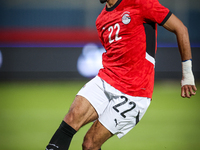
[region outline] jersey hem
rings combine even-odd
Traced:
[[[149,90],[148,89],[144,90],[141,89],[140,91],[127,91],[121,87],[119,86],[115,86],[117,85],[113,83],[115,82],[108,76],[107,75],[104,79],[104,74],[103,76],[101,72],[101,75],[99,72],[98,77],[99,77],[112,86],[121,92],[128,95],[136,97],[144,97],[152,99],[153,91],[152,92]]]

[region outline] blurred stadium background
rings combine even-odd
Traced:
[[[0,149],[5,150],[26,150],[45,149],[46,145],[67,111],[77,91],[92,77],[96,74],[101,65],[101,55],[104,50],[99,42],[95,26],[95,22],[96,18],[104,6],[100,4],[98,0],[45,0],[41,1],[37,0],[1,0],[0,3]],[[200,93],[188,100],[180,98],[181,63],[175,36],[161,27],[158,27],[158,49],[156,57],[156,81],[152,104],[141,123],[125,137],[119,140],[115,137],[103,145],[103,149],[129,150],[133,149],[144,150],[160,150],[164,149],[175,150],[199,150],[200,145],[199,141],[200,137],[200,121],[199,117]],[[161,4],[169,8],[175,15],[179,17],[188,28],[189,31],[193,55],[193,69],[197,84],[197,88],[200,87],[200,30],[199,26],[200,22],[200,0],[159,0]],[[81,144],[83,137],[89,126],[85,126],[74,138],[70,149],[73,150],[81,149]]]

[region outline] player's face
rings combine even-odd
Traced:
[[[106,0],[100,0],[100,4],[101,2],[102,4],[108,1]]]

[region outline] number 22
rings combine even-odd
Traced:
[[[120,30],[120,26],[117,22],[114,26],[114,27],[113,29],[113,26],[110,26],[108,29],[109,33],[110,31],[109,38],[109,43],[111,43],[115,41],[117,41],[121,39],[122,39],[122,37],[118,37],[119,35]],[[115,39],[111,39],[112,34],[113,34],[114,29],[116,29],[117,29],[116,33],[115,34]]]
[[[116,108],[121,106],[128,102],[128,99],[128,98],[124,96],[120,96],[122,97],[120,98],[125,100],[121,102],[122,103],[116,104],[114,107],[113,105],[113,109],[117,112],[118,112],[120,111]],[[133,105],[132,106],[131,108],[124,111],[120,113],[121,116],[125,118],[126,118],[125,112],[126,113],[130,111],[136,107],[136,104],[135,103],[131,101],[130,103],[129,101],[129,105]]]

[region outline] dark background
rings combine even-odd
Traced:
[[[84,46],[89,43],[95,43],[100,49],[101,47],[95,27],[95,22],[98,15],[101,11],[104,5],[100,4],[98,0],[62,0],[58,1],[52,0],[35,1],[29,0],[21,0],[17,1],[13,0],[1,0],[0,3],[0,80],[50,80],[85,79],[77,70],[77,61],[82,52]],[[200,0],[160,0],[160,3],[167,7],[179,18],[180,18],[187,27],[190,35],[193,57],[193,70],[196,79],[200,79],[200,61],[198,57],[200,56],[200,30],[199,26],[200,22]],[[181,61],[177,46],[175,35],[167,31],[161,27],[158,27],[158,49],[156,57],[156,79],[181,79]],[[84,69],[88,69],[86,65]]]
[[[3,56],[3,61],[2,66],[0,69],[0,80],[20,79],[28,79],[51,80],[60,79],[58,80],[65,79],[63,80],[70,79],[83,79],[86,78],[80,75],[77,69],[77,61],[82,52],[82,47],[64,47],[60,48],[56,47],[50,48],[44,47],[46,48],[19,48],[14,47],[12,48],[0,48]],[[178,48],[173,48],[159,47],[157,51],[155,68],[156,72],[156,79],[181,79],[181,61],[179,53]],[[200,62],[199,56],[200,56],[200,48],[192,48],[193,54],[193,71],[196,79],[200,79],[200,70],[199,66]],[[89,68],[86,66],[82,66],[87,70]]]

